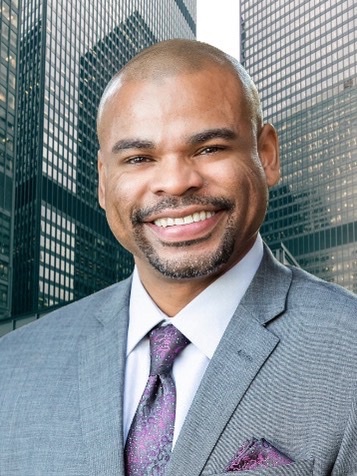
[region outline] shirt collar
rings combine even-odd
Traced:
[[[127,356],[146,335],[150,330],[161,322],[168,320],[172,323],[204,354],[211,359],[233,314],[250,284],[260,264],[263,254],[263,243],[259,234],[253,246],[249,251],[237,264],[216,280],[189,303],[174,317],[168,318],[157,306],[146,291],[140,280],[136,267],[134,270],[130,302],[130,314],[127,347]]]

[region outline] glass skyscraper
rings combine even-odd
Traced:
[[[18,35],[19,13],[17,0],[0,0],[1,17],[0,24],[1,35],[0,40],[0,317],[9,317],[11,312],[12,266],[13,225],[14,207],[14,171],[15,155],[16,97],[18,54]]]
[[[357,3],[353,0],[327,0],[321,1],[303,0],[297,3],[286,0],[273,1],[241,0],[242,22],[244,26],[243,61],[261,93],[265,118],[274,124],[279,133],[281,145],[282,181],[271,192],[270,208],[261,233],[273,249],[286,247],[303,268],[323,278],[340,284],[357,293],[357,47]]]
[[[84,296],[127,276],[132,270],[132,257],[119,246],[108,228],[104,214],[98,207],[96,157],[98,148],[95,131],[96,109],[105,86],[114,73],[142,48],[161,40],[178,37],[195,38],[196,13],[195,0],[133,0],[129,1],[95,0],[24,0],[22,9],[18,109],[18,122],[15,231],[14,249],[13,322],[14,327],[35,318],[50,309]]]

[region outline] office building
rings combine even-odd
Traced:
[[[195,38],[195,0],[121,1],[68,0],[58,1],[23,0],[22,14],[19,84],[18,148],[14,256],[13,309],[13,327],[23,324],[58,306],[80,298],[127,276],[132,270],[132,257],[119,246],[109,230],[103,211],[98,208],[97,192],[95,116],[100,97],[110,77],[133,56],[143,48],[161,40],[177,37]]]
[[[19,13],[17,0],[0,0],[1,17],[0,26],[1,33],[0,40],[0,318],[9,318],[11,311],[12,267],[13,223],[14,209],[14,171],[15,155],[16,97],[18,54],[18,35]]]
[[[357,3],[353,0],[316,1],[304,0],[297,3],[286,0],[269,2],[257,0],[241,0],[241,12],[244,29],[244,55],[242,59],[261,93],[265,118],[274,124],[279,133],[281,145],[282,179],[279,185],[272,189],[270,207],[262,232],[264,237],[274,250],[284,246],[303,268],[323,278],[340,284],[357,293],[357,48]]]

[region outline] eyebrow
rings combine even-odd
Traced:
[[[217,128],[213,129],[208,129],[200,132],[189,137],[187,142],[192,145],[200,144],[213,139],[218,139],[233,140],[237,138],[237,133],[232,130],[228,128]],[[139,139],[123,139],[116,142],[112,148],[112,153],[118,153],[121,151],[131,149],[155,149],[155,144],[151,141]]]
[[[137,139],[124,139],[116,142],[112,148],[112,153],[117,153],[124,150],[133,149],[154,149],[155,147],[154,143],[150,141]]]
[[[214,139],[218,139],[233,140],[237,138],[237,133],[232,130],[228,128],[217,128],[213,129],[208,129],[193,135],[189,137],[188,142],[193,145],[201,143]]]

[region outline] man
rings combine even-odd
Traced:
[[[60,310],[3,338],[0,345],[0,474],[6,476],[84,475],[165,474],[169,476],[221,475],[246,469],[252,475],[357,475],[357,344],[357,297],[335,286],[321,281],[300,270],[279,265],[262,242],[258,232],[267,207],[267,189],[279,180],[278,140],[273,126],[263,124],[257,91],[248,75],[236,61],[209,45],[187,40],[170,40],[143,51],[115,76],[103,94],[98,113],[98,138],[99,199],[115,237],[134,255],[136,266],[133,277]],[[158,464],[156,450],[147,455],[147,446],[161,444],[144,434],[150,422],[139,411],[146,393],[150,364],[149,332],[160,324],[170,322],[186,339],[174,361],[170,384],[175,387],[173,436],[166,438],[165,458]],[[156,414],[150,435],[165,425]],[[146,413],[152,404],[145,401]]]

